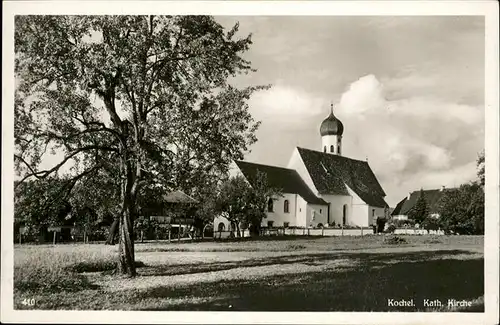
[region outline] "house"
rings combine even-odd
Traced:
[[[327,225],[346,225],[364,227],[372,226],[378,216],[385,216],[388,210],[388,206],[384,199],[386,195],[367,161],[357,160],[342,156],[342,137],[344,128],[342,122],[335,117],[332,104],[331,113],[320,125],[321,145],[320,150],[315,150],[297,147],[293,151],[287,167],[272,166],[242,161],[235,161],[233,167],[238,175],[242,175],[252,186],[252,180],[257,172],[265,173],[270,186],[282,189],[283,197],[275,198],[269,198],[267,217],[263,219],[261,226],[276,227],[296,226],[301,227],[315,227]],[[228,229],[229,224],[226,218],[218,216],[214,221],[215,229]]]
[[[394,210],[391,215],[393,219],[398,220],[408,220],[408,212],[413,208],[417,201],[420,195],[421,190],[411,192],[397,204]],[[456,188],[450,188],[448,189],[443,186],[439,189],[423,190],[424,196],[426,200],[427,204],[429,208],[430,215],[435,217],[439,217],[438,208],[437,203],[441,198],[447,191],[456,190]]]
[[[168,193],[155,203],[143,208],[142,213],[143,215],[151,220],[157,221],[160,227],[169,227],[174,235],[181,233],[190,227],[194,222],[193,211],[198,203],[198,201],[181,191],[174,191]]]

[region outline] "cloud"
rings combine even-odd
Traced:
[[[325,112],[325,103],[324,99],[313,95],[300,89],[297,89],[290,86],[278,84],[268,90],[259,92],[253,95],[249,102],[250,108],[257,118],[279,118],[286,122],[295,122],[299,119],[318,115]]]
[[[457,184],[475,178],[475,160],[478,152],[483,145],[484,113],[483,108],[448,101],[442,98],[427,96],[410,96],[394,100],[388,99],[386,84],[373,75],[366,75],[353,82],[342,95],[337,110],[337,116],[344,122],[345,128],[343,149],[346,156],[361,159],[368,157],[369,163],[379,178],[388,193],[406,193],[411,190]],[[391,88],[395,88],[396,82],[388,82]],[[427,77],[416,77],[423,80]]]
[[[341,110],[350,115],[356,115],[363,117],[363,113],[376,110],[383,107],[386,101],[383,97],[384,89],[383,91],[383,86],[374,75],[367,75],[350,84],[348,90],[342,94],[340,101]]]

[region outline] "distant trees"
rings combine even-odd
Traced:
[[[476,162],[477,170],[477,180],[461,185],[458,189],[447,189],[436,204],[436,215],[430,215],[429,206],[422,189],[414,206],[408,213],[409,219],[419,224],[428,231],[442,229],[448,234],[460,234],[477,235],[484,234],[484,196],[485,174],[485,157],[484,150],[478,154]]]
[[[440,216],[439,221],[439,226],[447,233],[475,235],[484,234],[484,207],[485,163],[484,151],[479,154],[477,161],[477,172],[478,178],[477,180],[466,184],[462,184],[458,189],[449,190],[443,195],[438,203],[438,211]]]
[[[438,203],[438,208],[440,216],[439,223],[442,229],[447,233],[474,235],[484,234],[484,191],[479,181],[461,185],[458,189],[452,190],[448,190],[446,194],[442,197]]]
[[[49,177],[41,180],[31,180],[20,183],[16,182],[14,197],[14,217],[15,229],[19,230],[21,226],[25,227],[27,234],[36,237],[42,234],[43,230],[51,226],[60,226],[73,221],[67,219],[73,217],[70,213],[72,209],[67,195],[62,195],[68,188],[73,186],[72,182],[55,177]]]
[[[233,232],[236,227],[237,230],[237,236],[240,237],[239,223],[243,220],[250,209],[250,203],[248,200],[251,189],[250,185],[246,181],[243,176],[237,176],[229,179],[223,183],[218,194],[216,206],[217,211],[225,216],[231,224],[231,237],[235,236]]]
[[[231,235],[234,235],[232,230],[236,229],[236,236],[241,237],[241,225],[248,227],[253,235],[258,235],[260,232],[260,226],[263,218],[265,218],[268,199],[282,196],[281,190],[269,186],[265,174],[258,172],[251,186],[243,176],[238,176],[230,178],[221,185],[216,202],[216,210],[227,218],[231,224]]]
[[[415,204],[410,210],[408,213],[408,217],[413,220],[417,223],[421,225],[429,216],[429,207],[423,189],[421,189],[420,192],[419,196]]]

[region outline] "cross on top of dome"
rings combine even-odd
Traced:
[[[333,103],[331,103],[331,110],[330,114],[321,124],[320,128],[320,132],[321,136],[330,135],[342,135],[343,133],[344,128],[342,122],[338,119],[335,116],[333,112]]]

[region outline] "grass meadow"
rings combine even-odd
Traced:
[[[362,237],[287,237],[229,242],[136,243],[137,277],[132,279],[113,275],[117,246],[106,246],[101,244],[17,245],[14,251],[14,303],[16,309],[127,310],[240,311],[464,311],[483,312],[484,279],[483,236],[401,236],[405,241],[392,241],[382,236],[371,235]],[[445,306],[448,299],[473,301],[473,306],[466,309],[443,307],[430,308],[423,305],[423,299],[440,299]],[[388,305],[388,300],[414,299],[415,307],[396,307]]]

